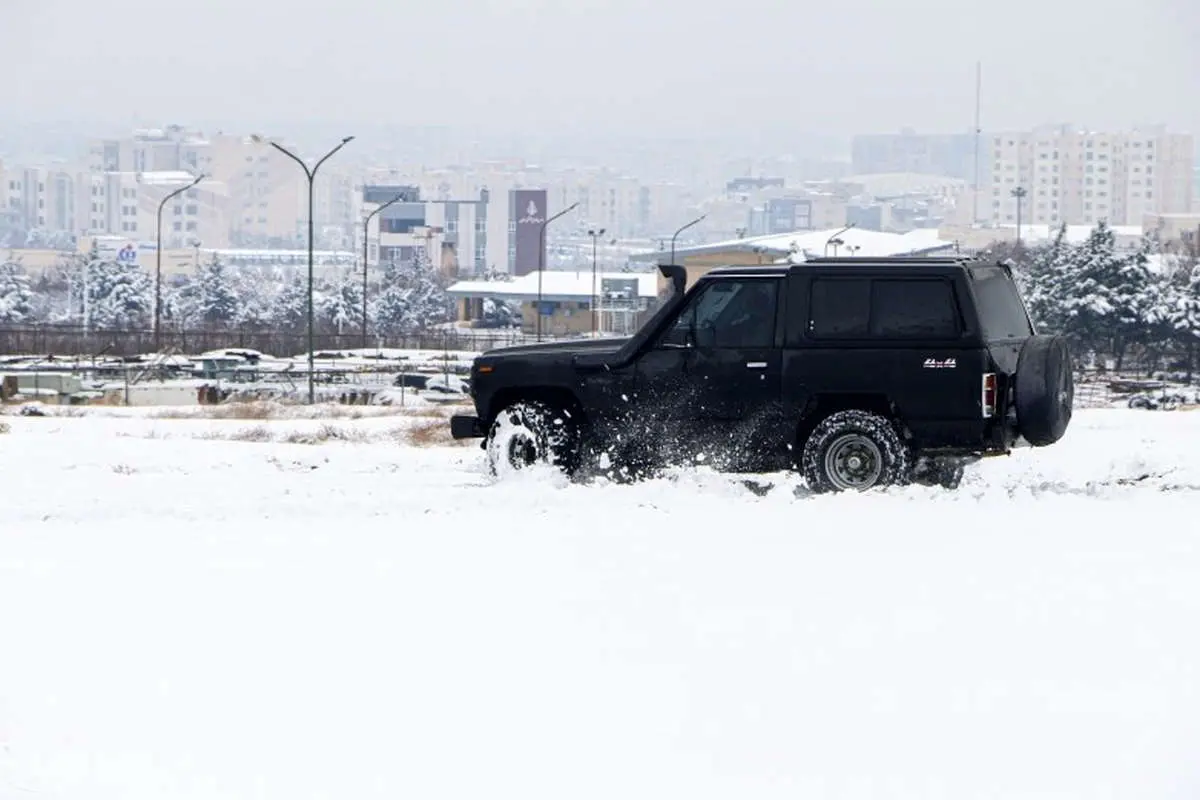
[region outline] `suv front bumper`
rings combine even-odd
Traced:
[[[451,437],[456,440],[479,438],[483,438],[485,434],[482,422],[478,417],[471,415],[455,415],[450,418]]]

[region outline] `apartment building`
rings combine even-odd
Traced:
[[[307,241],[308,185],[302,168],[285,154],[248,136],[218,133],[210,136],[178,126],[134,131],[129,137],[98,141],[90,147],[88,171],[92,176],[110,173],[203,173],[224,187],[228,200],[222,212],[229,230],[218,238],[246,247],[300,247]],[[327,246],[347,246],[352,243],[359,204],[353,176],[329,163],[321,169],[314,184],[314,220],[318,243]],[[123,233],[120,229],[91,231],[97,233]]]
[[[1066,126],[1042,128],[1024,132],[995,133],[984,136],[985,177],[980,186],[979,221],[994,224],[1016,224],[1019,200],[1021,221],[1036,224],[1094,224],[1102,219],[1113,225],[1140,225],[1145,214],[1189,213],[1193,189],[1194,141],[1191,134],[1168,133],[1163,127],[1112,133],[1081,131]]]
[[[190,172],[165,171],[141,173],[117,172],[91,173],[81,176],[77,193],[78,199],[77,216],[89,236],[120,236],[136,241],[150,242],[157,238],[158,208],[169,194],[192,183],[193,177]],[[163,208],[162,229],[164,246],[172,248],[192,247],[202,244],[207,247],[229,247],[229,199],[227,187],[210,179],[172,198]]]
[[[80,230],[76,214],[76,176],[69,170],[61,168],[19,167],[7,167],[0,162],[0,205],[4,210],[7,224],[25,231],[62,232],[77,234]]]
[[[425,170],[374,170],[368,173],[367,184],[379,186],[409,185],[419,190],[420,196],[426,204],[429,225],[456,230],[451,236],[459,269],[465,272],[468,268],[479,273],[495,270],[504,271],[510,266],[509,245],[510,225],[503,204],[512,190],[523,186],[540,185],[541,171],[514,160],[476,163],[472,165]]]
[[[489,192],[485,188],[475,197],[429,199],[422,197],[421,186],[411,183],[364,184],[361,191],[360,219],[371,217],[364,230],[361,223],[357,226],[356,247],[360,253],[366,236],[368,265],[375,266],[390,263],[407,263],[419,258],[436,266],[450,276],[481,274],[488,269]]]

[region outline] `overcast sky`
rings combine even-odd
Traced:
[[[181,4],[150,0],[0,0],[0,41],[8,69],[0,90],[5,116],[21,119],[158,123],[245,119],[245,129],[302,120],[339,120],[402,124],[469,124],[500,129],[656,131],[754,126],[838,134],[917,128],[923,131],[966,131],[973,125],[975,60],[982,60],[984,129],[1022,128],[1053,120],[1097,128],[1156,122],[1200,133],[1200,4],[1193,0],[1003,0],[991,4],[975,0],[800,0],[402,0],[205,0]]]

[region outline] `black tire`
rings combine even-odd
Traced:
[[[805,442],[801,458],[801,472],[806,483],[813,491],[822,492],[855,490],[862,491],[873,488],[906,483],[909,477],[911,454],[894,423],[882,415],[860,410],[847,410],[833,413],[819,423]]]
[[[489,469],[493,476],[503,477],[537,464],[554,466],[570,476],[577,469],[579,457],[579,426],[568,411],[535,401],[520,401],[507,406],[498,413],[489,430],[485,443]]]
[[[1026,340],[1019,354],[1015,382],[1015,401],[1018,431],[1031,446],[1039,447],[1054,444],[1064,435],[1071,419],[1074,400],[1074,383],[1068,344],[1064,337],[1038,335]]]

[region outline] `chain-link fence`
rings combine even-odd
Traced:
[[[103,354],[115,356],[130,356],[156,352],[173,348],[176,352],[192,354],[221,349],[242,348],[284,357],[308,352],[307,332],[251,329],[197,330],[163,329],[157,341],[153,330],[109,330],[85,329],[80,326],[47,324],[34,326],[0,326],[0,355],[58,355]],[[442,350],[480,352],[494,348],[531,342],[535,338],[516,329],[479,329],[445,328],[398,336],[369,336],[366,343],[368,349]],[[361,334],[320,332],[314,336],[315,351],[357,350],[364,347]]]

